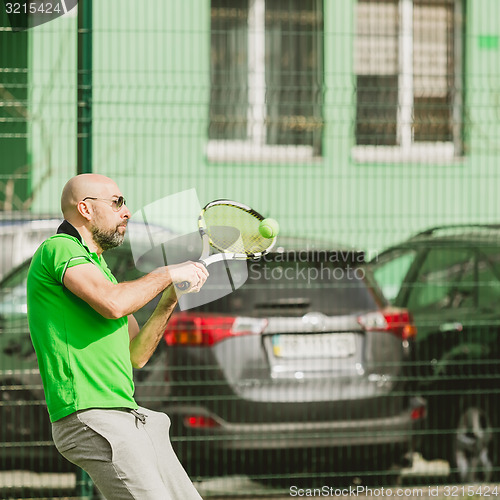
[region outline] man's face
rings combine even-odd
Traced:
[[[120,246],[124,240],[128,219],[120,219],[119,222],[116,222],[116,217],[111,218],[109,214],[104,213],[104,210],[111,211],[108,207],[99,207],[94,205],[94,216],[91,228],[92,235],[95,243],[104,251]],[[116,211],[111,213],[116,215]]]

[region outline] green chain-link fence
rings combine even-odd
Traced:
[[[0,498],[92,497],[94,493],[88,477],[63,460],[53,446],[44,396],[27,325],[25,284],[27,260],[60,223],[59,199],[63,183],[78,172],[95,172],[114,178],[126,197],[133,219],[167,227],[182,237],[191,231],[157,208],[167,199],[194,200],[201,206],[218,197],[237,200],[279,220],[281,231],[275,257],[233,272],[232,283],[246,283],[229,295],[176,316],[150,363],[134,374],[139,403],[170,414],[172,444],[203,496],[327,495],[342,496],[344,487],[417,487],[426,496],[442,483],[457,485],[456,495],[494,496],[500,470],[498,417],[500,258],[498,183],[500,66],[500,4],[493,0],[153,0],[142,4],[128,0],[71,2],[7,2],[0,4],[0,276]],[[105,258],[119,279],[134,279],[145,271],[128,243]],[[43,15],[59,6],[58,14],[43,24]],[[147,310],[137,316],[141,324],[148,316]],[[33,6],[38,14],[21,16]],[[466,490],[471,482],[484,490]],[[196,249],[184,254],[196,259]]]

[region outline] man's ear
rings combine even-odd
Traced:
[[[77,209],[78,211],[85,219],[90,221],[92,217],[92,209],[90,204],[86,201],[80,201],[77,205]]]

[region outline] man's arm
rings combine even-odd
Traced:
[[[203,285],[208,275],[206,268],[200,263],[189,262],[160,268],[136,280],[117,284],[110,282],[94,264],[81,264],[67,269],[63,279],[63,284],[73,293],[86,302],[99,313],[106,318],[113,319],[124,317],[137,311],[173,283],[178,283],[183,281]],[[187,291],[196,291],[200,288],[195,286],[195,290],[190,289]],[[175,297],[175,290],[171,291]]]
[[[131,314],[129,317],[130,358],[134,368],[141,368],[147,363],[157,347],[162,338],[168,322],[177,303],[177,295],[171,284],[163,293],[161,298],[153,313],[140,331],[136,320]]]

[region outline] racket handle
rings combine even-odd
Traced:
[[[182,281],[184,282],[176,283],[175,285],[179,290],[183,291],[188,289],[190,285],[190,282],[188,281]]]
[[[184,282],[176,283],[175,285],[179,290],[184,291],[188,289],[190,287],[191,283],[188,281],[182,281]],[[206,269],[207,265],[202,259],[199,259],[198,262],[202,263],[205,267]]]

